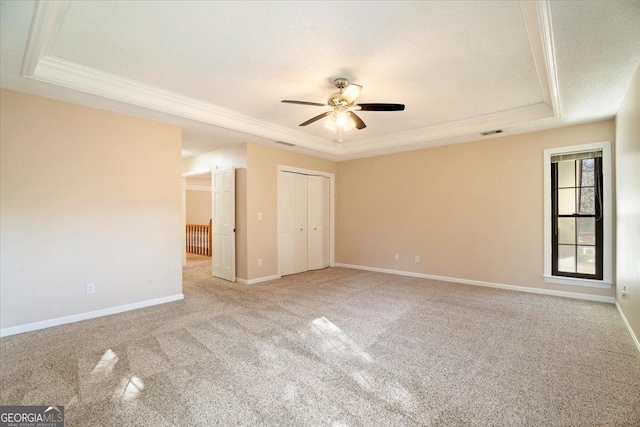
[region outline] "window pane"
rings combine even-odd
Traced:
[[[576,188],[571,188],[567,189],[558,189],[558,214],[572,214],[576,213],[575,211],[576,193]]]
[[[579,189],[580,198],[579,209],[579,213],[584,214],[595,214],[595,192],[593,187],[588,188],[583,188]]]
[[[562,161],[558,163],[558,187],[576,187],[575,176],[576,171],[575,168],[575,160],[570,160],[566,161]]]
[[[578,244],[595,245],[595,218],[577,218],[578,232]],[[563,241],[559,243],[564,243]]]
[[[578,246],[577,249],[578,256],[577,271],[578,273],[591,274],[596,274],[596,269],[595,262],[596,252],[595,247],[589,246]]]
[[[595,159],[586,159],[578,161],[581,172],[581,179],[579,183],[582,186],[595,186],[594,181]]]
[[[558,218],[558,243],[563,244],[576,244],[575,218]]]
[[[558,270],[564,272],[576,272],[575,246],[571,245],[558,245]]]

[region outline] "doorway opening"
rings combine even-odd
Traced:
[[[212,253],[212,200],[211,173],[202,173],[184,178],[185,221],[184,238],[186,257],[187,264],[192,263],[203,263],[206,259],[210,264]]]

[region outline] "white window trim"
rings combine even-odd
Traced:
[[[546,283],[552,283],[588,287],[611,289],[613,283],[613,240],[612,181],[611,158],[611,141],[602,142],[554,148],[544,150],[544,272],[543,277]],[[603,194],[604,192],[603,207],[604,222],[603,227],[603,280],[584,279],[552,275],[552,245],[551,232],[552,228],[551,199],[551,159],[553,155],[602,150]]]

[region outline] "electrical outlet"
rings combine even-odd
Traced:
[[[258,212],[257,214],[257,218],[258,220],[262,220],[262,212]]]
[[[95,283],[87,283],[86,286],[86,293],[87,295],[96,293],[95,292]]]
[[[629,293],[625,291],[624,291],[622,292],[621,293],[621,298],[624,299],[629,299]]]
[[[417,256],[416,254],[415,259],[415,263],[419,263],[420,261],[420,256]]]
[[[399,254],[396,253],[394,258],[397,262],[399,259]]]
[[[263,266],[263,262],[262,259],[258,259],[258,267],[262,267]]]

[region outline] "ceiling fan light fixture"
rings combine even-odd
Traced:
[[[341,128],[345,131],[347,131],[355,128],[356,127],[355,123],[351,117],[350,118],[350,114],[347,118],[345,125]]]
[[[334,132],[342,131],[346,131],[356,128],[355,122],[348,111],[337,111],[332,114],[328,116],[324,124],[325,128],[326,128]]]
[[[349,112],[342,110],[337,110],[335,114],[335,118],[336,124],[339,127],[343,129],[346,127],[349,122]]]
[[[330,110],[318,115],[300,124],[299,126],[306,126],[319,120],[326,118],[324,126],[328,129],[336,133],[339,142],[342,142],[342,132],[355,128],[359,130],[365,129],[367,126],[355,111],[401,111],[405,108],[404,104],[372,103],[356,104],[355,100],[362,89],[361,85],[350,83],[346,78],[339,78],[334,80],[334,84],[340,91],[331,94],[327,100],[327,104],[323,104],[315,102],[287,100],[281,102],[288,103],[326,107]]]
[[[324,127],[334,132],[338,129],[338,127],[336,123],[336,120],[335,115],[331,115],[325,120]]]

